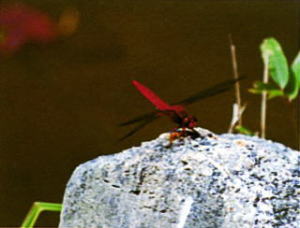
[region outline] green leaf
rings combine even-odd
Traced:
[[[34,202],[30,210],[24,220],[21,226],[21,228],[30,228],[34,227],[35,223],[38,218],[40,213],[43,211],[51,211],[60,212],[62,208],[62,205],[57,203],[38,202]]]
[[[289,101],[290,101],[296,98],[298,94],[300,86],[300,51],[294,60],[291,66],[291,71],[288,84],[285,90],[285,95],[288,97]]]
[[[243,126],[239,125],[235,127],[235,130],[242,134],[253,136],[256,134],[247,128]]]
[[[289,74],[288,66],[286,58],[279,43],[276,39],[273,38],[269,38],[264,40],[260,47],[262,53],[263,61],[264,59],[264,64],[268,64],[268,68],[271,76],[274,81],[278,84],[281,89],[285,88],[288,82]]]
[[[276,90],[271,90],[267,91],[268,100],[269,99],[270,99],[280,96],[284,96],[284,92],[283,91],[279,89],[274,89]]]
[[[249,92],[256,94],[261,94],[266,91],[269,99],[279,96],[284,96],[284,92],[275,85],[270,83],[264,83],[260,81],[256,81],[253,86],[253,88],[249,89]]]
[[[289,101],[291,101],[297,97],[299,89],[299,86],[295,75],[294,72],[291,72],[289,81],[287,86],[284,92],[287,97],[288,97]]]
[[[259,81],[255,81],[253,85],[253,88],[260,91],[265,91],[278,89],[279,88],[275,85],[270,83],[266,83]]]
[[[293,62],[291,67],[293,74],[294,72],[294,77],[298,83],[298,87],[300,87],[300,52],[299,52]]]

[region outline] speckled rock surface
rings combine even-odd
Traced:
[[[298,228],[300,223],[299,195],[300,191],[300,153],[281,144],[253,137],[227,134],[223,135],[214,135],[199,128],[203,137],[195,139],[187,138],[175,141],[172,146],[168,147],[168,134],[164,134],[152,141],[142,143],[141,147],[134,147],[117,154],[99,157],[83,164],[76,168],[67,186],[64,198],[64,208],[61,214],[60,227],[139,228],[243,228],[251,227],[260,228],[277,227]]]

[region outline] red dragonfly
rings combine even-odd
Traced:
[[[140,122],[136,127],[123,137],[119,140],[122,140],[132,135],[145,126],[156,119],[161,116],[168,116],[171,120],[177,124],[177,130],[173,132],[176,134],[170,136],[170,141],[172,141],[172,137],[191,136],[192,138],[196,138],[200,136],[198,132],[193,129],[197,126],[197,121],[196,117],[188,114],[185,109],[183,105],[187,105],[202,99],[213,96],[218,94],[230,90],[237,81],[242,78],[225,81],[217,84],[207,89],[201,91],[185,99],[179,101],[170,105],[163,100],[150,89],[141,83],[135,80],[132,81],[132,83],[141,94],[156,107],[156,111],[139,116],[133,119],[120,124],[120,126],[125,126]],[[182,129],[182,131],[177,131],[178,129]]]

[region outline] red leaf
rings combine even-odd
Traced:
[[[54,40],[58,35],[56,27],[56,23],[45,13],[36,9],[23,4],[13,4],[9,5],[2,5],[0,9],[0,27],[2,38],[0,42],[0,50],[8,52],[13,52],[17,50],[24,44],[28,42],[48,42]]]

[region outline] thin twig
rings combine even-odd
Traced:
[[[229,127],[228,132],[228,133],[232,133],[236,126],[237,125],[242,126],[242,114],[244,110],[244,107],[242,107],[241,97],[240,88],[240,83],[238,80],[235,84],[235,95],[236,101],[233,106],[232,120]],[[236,49],[231,37],[231,34],[228,35],[229,40],[229,44],[230,48],[233,72],[233,76],[236,80],[239,78],[237,60],[236,53]]]
[[[235,127],[238,126],[242,126],[237,124],[241,117],[246,107],[246,105],[242,106],[239,110],[237,103],[234,103],[233,106],[233,111],[232,118],[229,128],[228,133],[232,133]]]
[[[233,43],[232,38],[230,33],[229,35],[229,39],[231,55],[232,60],[233,74],[235,79],[238,79],[239,75],[238,73],[238,69],[236,53],[236,49],[234,44]],[[238,80],[235,84],[235,88],[236,104],[237,102],[239,113],[242,107],[241,100],[240,86],[240,82]],[[240,115],[238,122],[239,125],[242,125],[242,115]]]
[[[266,134],[266,123],[267,105],[267,93],[265,90],[262,94],[261,111],[261,137],[264,138],[265,138]],[[263,81],[264,83],[268,83],[268,79],[269,79],[268,73],[269,57],[266,57],[264,60],[264,66]]]

